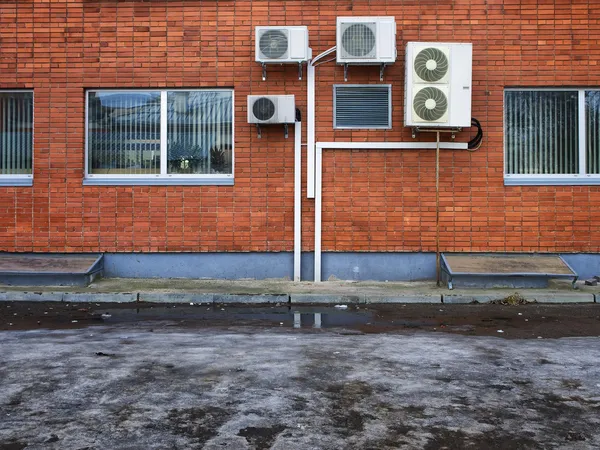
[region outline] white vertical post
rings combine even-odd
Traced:
[[[578,123],[579,145],[578,151],[579,159],[579,175],[585,175],[587,169],[586,166],[587,141],[586,130],[586,123],[585,90],[581,89],[578,93]]]
[[[161,175],[167,175],[167,138],[168,116],[168,106],[167,102],[168,100],[167,91],[161,91],[161,106],[160,110],[161,112],[160,121],[161,125],[160,130],[160,171]]]
[[[315,68],[310,60],[307,66],[307,198],[315,198]]]
[[[322,147],[317,144],[315,151],[315,229],[315,239],[314,262],[314,282],[321,282],[321,237],[322,203]]]
[[[321,328],[322,324],[321,315],[321,313],[314,313],[314,328]]]
[[[295,122],[295,148],[294,183],[294,281],[301,281],[301,207],[302,209],[301,201],[302,197],[301,188],[301,169],[302,171],[301,158],[302,149],[301,146],[302,130],[301,122]]]

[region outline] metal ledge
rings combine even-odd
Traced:
[[[132,178],[128,179],[124,178],[83,178],[83,185],[88,186],[109,186],[122,185],[126,186],[145,185],[163,186],[182,185],[223,185],[230,186],[234,185],[234,177],[221,177],[217,178],[200,178],[196,179],[184,178]]]
[[[33,186],[33,177],[10,177],[0,176],[0,186]]]
[[[508,176],[504,175],[504,186],[532,186],[555,185],[600,185],[600,176],[575,175],[566,177],[556,176],[525,177],[519,176]]]

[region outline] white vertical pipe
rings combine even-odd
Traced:
[[[463,150],[467,149],[467,143],[460,143],[454,142],[450,143],[440,142],[439,144],[430,142],[356,142],[317,142],[315,148],[315,228],[314,279],[315,282],[321,282],[321,275],[322,209],[322,153],[324,148],[337,149],[385,149],[390,150],[435,149],[438,144],[440,149],[446,149]]]
[[[322,147],[317,144],[315,151],[315,229],[314,272],[314,282],[321,282],[321,237],[322,203]]]
[[[312,61],[307,64],[307,198],[315,198],[315,67],[313,66]]]
[[[295,122],[295,139],[294,190],[294,281],[301,281],[301,201],[302,197],[301,180],[301,172],[302,168],[301,159],[302,148],[301,147],[302,129],[301,122]]]

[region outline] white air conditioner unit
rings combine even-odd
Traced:
[[[394,17],[390,16],[382,17],[337,17],[337,44],[336,51],[338,64],[353,64],[374,65],[395,63],[397,54],[396,47],[396,25]]]
[[[250,95],[248,98],[248,123],[257,124],[285,124],[295,122],[296,115],[295,100],[295,95]]]
[[[472,66],[472,43],[440,43],[408,42],[406,48],[405,105],[405,126],[414,127],[442,127],[455,128],[471,126]]]
[[[257,62],[268,64],[269,63],[299,63],[308,61],[310,57],[308,43],[308,28],[305,26],[258,26],[255,30],[255,58]]]

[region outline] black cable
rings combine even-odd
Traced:
[[[478,130],[476,135],[473,139],[468,142],[468,150],[476,151],[481,145],[483,138],[483,130],[480,123],[476,118],[472,118],[471,120],[471,124],[472,126],[476,126]]]
[[[296,122],[301,122],[301,112],[299,108],[296,108],[295,115],[296,116],[295,118]]]

